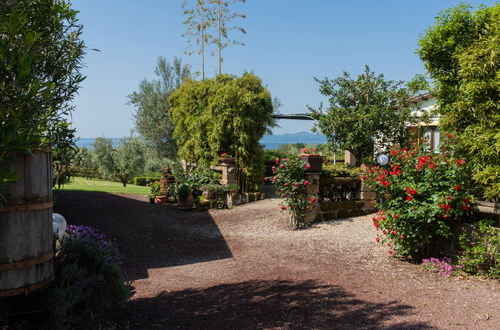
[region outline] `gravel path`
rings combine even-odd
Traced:
[[[125,266],[135,289],[131,304],[131,329],[256,329],[490,329],[500,329],[500,286],[498,282],[467,278],[442,277],[422,270],[416,265],[406,263],[387,255],[387,250],[373,241],[375,231],[368,216],[321,223],[308,230],[294,231],[287,229],[285,215],[278,210],[278,199],[269,199],[240,206],[231,210],[181,211],[170,205],[149,205],[142,196],[84,192],[60,192],[57,201],[57,210],[67,217],[69,223],[91,225],[117,240],[126,257]]]

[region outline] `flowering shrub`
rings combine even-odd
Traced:
[[[104,235],[89,227],[70,225],[60,241],[56,261],[56,282],[53,293],[54,318],[57,328],[86,328],[90,329],[104,327],[118,323],[126,311],[128,300],[131,295],[130,286],[125,280],[125,275],[121,268],[121,256],[115,244],[106,239]]]
[[[379,211],[376,216],[372,218],[374,225],[381,234],[376,236],[376,241],[385,244],[390,248],[389,253],[419,258],[423,256],[427,256],[432,252],[430,243],[447,237],[451,235],[450,225],[469,214],[472,198],[463,187],[465,184],[463,172],[464,159],[452,159],[447,152],[447,144],[449,139],[444,139],[444,143],[441,148],[442,154],[433,154],[427,151],[429,146],[425,143],[411,149],[397,147],[391,151],[391,159],[387,169],[376,166],[370,169],[369,173],[361,178],[384,198],[382,203],[372,203]]]
[[[462,265],[453,265],[451,259],[445,257],[441,259],[435,258],[423,259],[422,262],[421,267],[443,276],[450,276],[462,271]]]
[[[291,216],[291,224],[294,230],[304,227],[304,222],[308,207],[313,203],[317,202],[317,195],[308,200],[307,186],[311,184],[307,177],[306,170],[308,164],[304,161],[296,159],[290,159],[286,158],[282,159],[276,158],[275,164],[272,168],[273,176],[265,178],[265,181],[269,181],[276,186],[276,194],[280,195],[284,199],[280,207],[282,211],[288,211]]]

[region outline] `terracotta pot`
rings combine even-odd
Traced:
[[[162,204],[166,202],[166,196],[156,196],[155,201],[157,202],[155,203]]]
[[[235,162],[235,157],[225,158],[226,157],[221,157],[220,160],[221,163],[228,164],[234,164]]]
[[[315,154],[301,154],[300,159],[306,162],[310,165],[310,168],[306,170],[309,172],[321,172],[322,170],[323,158],[321,155]]]

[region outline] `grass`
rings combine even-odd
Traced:
[[[111,181],[95,179],[88,179],[81,177],[74,177],[70,182],[61,187],[61,190],[70,191],[92,191],[113,193],[130,194],[147,194],[151,191],[149,187],[140,186],[129,184],[125,187],[120,183]]]

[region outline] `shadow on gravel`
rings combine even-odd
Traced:
[[[55,197],[56,203],[53,211],[63,214],[69,224],[90,226],[99,230],[109,238],[116,241],[121,251],[125,255],[124,264],[129,280],[134,280],[148,277],[147,269],[168,267],[231,258],[232,254],[213,219],[207,211],[179,211],[174,205],[164,204],[150,204],[142,196],[134,195],[121,195],[99,192],[73,191],[58,191]]]
[[[185,329],[253,329],[257,328],[314,329],[430,329],[433,328],[424,322],[413,323],[401,322],[388,326],[384,323],[395,317],[403,317],[413,314],[413,307],[392,302],[386,304],[370,302],[356,299],[354,295],[346,292],[339,286],[320,285],[314,281],[295,281],[276,280],[272,281],[249,281],[238,283],[220,285],[204,289],[173,292],[164,292],[153,298],[142,298],[131,301],[131,310],[132,314],[131,329],[168,329],[172,328]]]

